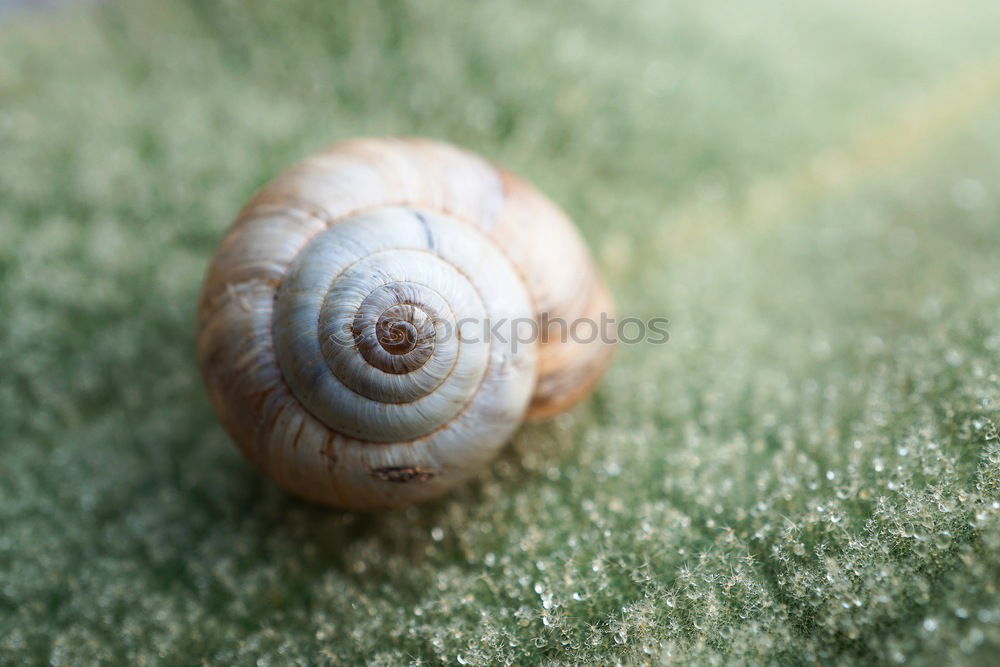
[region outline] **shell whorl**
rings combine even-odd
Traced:
[[[547,416],[576,402],[598,380],[610,356],[610,345],[531,341],[512,346],[520,322],[536,321],[540,312],[563,318],[594,317],[611,309],[607,294],[575,229],[558,209],[530,186],[477,157],[446,145],[420,140],[368,139],[344,143],[294,166],[263,189],[240,214],[209,267],[199,309],[199,359],[212,400],[224,425],[247,456],[283,486],[309,498],[337,506],[363,508],[401,505],[439,495],[486,465],[526,416]]]
[[[479,392],[495,393],[502,402],[492,414],[521,413],[534,385],[535,349],[516,355],[477,332],[475,323],[522,321],[533,316],[530,298],[511,264],[486,237],[469,225],[427,211],[395,207],[375,209],[342,221],[313,239],[294,260],[275,298],[273,337],[279,367],[292,392],[312,415],[338,433],[370,442],[395,443],[424,437],[456,420],[465,420],[462,428],[500,429],[501,425],[467,412],[466,405]],[[505,382],[518,384],[518,390],[501,394],[495,384],[501,374]]]

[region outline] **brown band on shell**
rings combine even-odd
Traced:
[[[396,483],[405,483],[413,481],[421,482],[431,480],[434,476],[434,472],[426,467],[416,466],[390,466],[373,469],[372,476],[379,480]]]

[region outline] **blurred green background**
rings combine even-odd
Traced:
[[[679,662],[994,664],[1000,649],[1000,379],[1000,5],[994,1],[639,2],[120,2],[0,14],[0,663],[541,663]],[[668,345],[623,347],[599,392],[570,415],[523,429],[499,461],[472,484],[435,504],[372,516],[329,511],[296,500],[260,477],[232,447],[211,412],[194,360],[194,307],[202,273],[224,229],[246,198],[279,170],[334,140],[369,134],[425,134],[479,151],[537,183],[577,220],[627,316],[671,318]]]

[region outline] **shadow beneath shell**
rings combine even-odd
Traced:
[[[553,485],[552,469],[571,463],[575,457],[572,433],[557,421],[525,426],[484,474],[440,499],[417,506],[376,512],[340,511],[306,501],[281,489],[246,462],[205,414],[204,429],[175,463],[177,474],[159,474],[137,493],[143,501],[127,509],[119,507],[110,523],[137,525],[126,543],[146,554],[144,575],[159,589],[180,587],[208,608],[241,604],[249,624],[279,609],[304,611],[315,605],[327,605],[351,591],[369,591],[372,600],[406,606],[420,603],[444,572],[461,573],[467,582],[487,571],[487,563],[517,549],[532,514],[526,509],[541,485]]]
[[[545,483],[553,468],[571,463],[574,444],[570,431],[557,420],[525,425],[484,473],[439,499],[404,508],[369,511],[341,510],[302,499],[276,485],[244,462],[240,474],[245,483],[242,501],[230,499],[249,510],[243,521],[253,520],[255,532],[262,542],[288,541],[301,543],[314,565],[343,566],[352,573],[368,572],[363,558],[374,556],[405,558],[413,562],[437,558],[452,565],[465,560],[461,544],[464,538],[461,531],[473,528],[476,521],[507,510],[520,489],[534,482]]]

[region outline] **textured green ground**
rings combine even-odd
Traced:
[[[1000,651],[1000,87],[999,6],[994,0],[789,3],[630,2],[511,2],[457,3],[204,2],[191,0],[0,17],[0,663],[399,662],[855,662],[994,664]],[[669,345],[625,347],[596,396],[565,418],[524,429],[500,460],[475,483],[435,505],[371,516],[331,512],[295,500],[262,479],[229,444],[208,407],[193,359],[193,313],[200,276],[222,231],[243,200],[277,170],[332,140],[378,132],[431,135],[482,151],[540,184],[576,218],[608,276],[624,314],[671,318]]]

